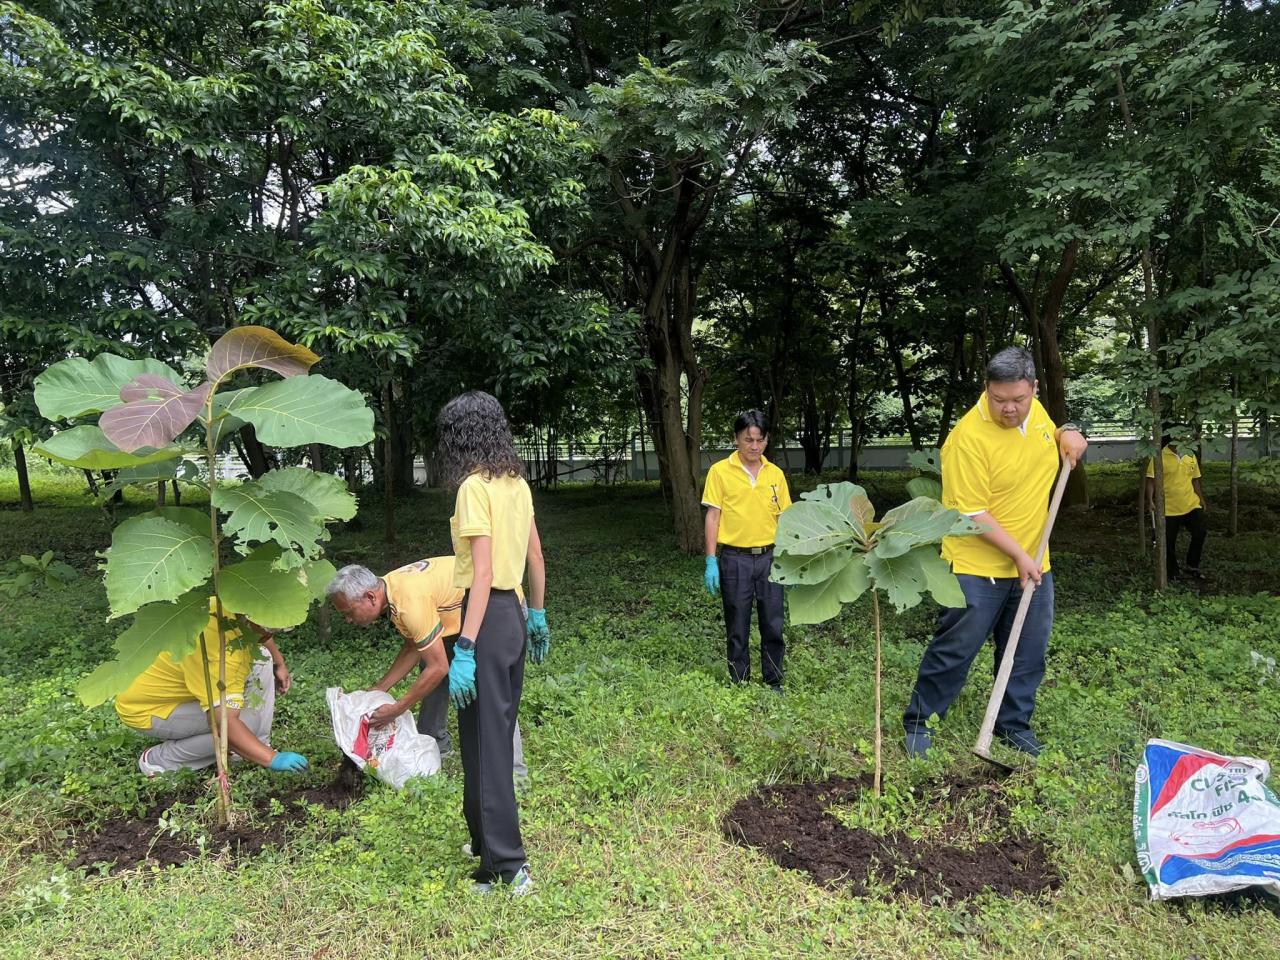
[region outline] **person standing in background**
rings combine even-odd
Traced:
[[[711,466],[705,481],[702,502],[706,509],[704,528],[706,554],[704,584],[709,593],[721,595],[724,610],[728,667],[732,681],[747,682],[751,672],[749,640],[753,602],[756,608],[761,641],[761,672],[764,683],[780,695],[784,678],[784,613],[783,586],[770,580],[778,516],[792,504],[785,474],[763,455],[768,442],[767,422],[762,411],[750,410],[734,419],[735,453]]]

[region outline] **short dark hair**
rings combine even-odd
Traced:
[[[1001,350],[992,357],[986,367],[986,382],[1005,383],[1012,383],[1024,380],[1033,383],[1037,382],[1037,378],[1034,357],[1023,347],[1010,346]]]
[[[733,426],[733,431],[735,438],[744,431],[752,427],[758,428],[763,436],[768,434],[767,418],[761,410],[753,409],[740,413],[735,419]]]

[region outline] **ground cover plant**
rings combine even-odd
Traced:
[[[905,702],[936,609],[929,601],[883,622],[886,795],[875,808],[835,796],[823,808],[827,820],[880,837],[973,846],[1014,828],[1044,842],[1057,887],[1033,896],[895,895],[888,872],[876,870],[866,897],[849,884],[823,885],[725,837],[724,819],[743,800],[777,785],[869,776],[873,757],[873,637],[868,597],[828,624],[789,628],[787,697],[725,683],[719,607],[700,590],[701,562],[672,550],[657,485],[565,488],[536,498],[548,563],[548,613],[557,637],[551,660],[528,671],[522,719],[532,778],[522,797],[522,818],[539,888],[533,899],[475,898],[468,893],[458,760],[447,758],[444,775],[397,792],[372,783],[349,805],[292,804],[288,791],[329,789],[341,766],[323,705],[326,685],[355,689],[377,680],[399,643],[389,628],[358,632],[338,622],[323,643],[310,622],[281,638],[296,683],[278,703],[277,735],[312,758],[313,772],[285,787],[258,769],[236,774],[236,811],[254,825],[280,824],[279,841],[237,858],[212,837],[213,798],[199,775],[147,782],[135,773],[140,741],[121,728],[109,706],[84,709],[73,689],[111,650],[114,634],[94,554],[109,545],[111,526],[77,474],[36,473],[39,509],[20,514],[13,474],[0,474],[0,561],[50,550],[82,574],[54,591],[0,599],[0,925],[0,956],[117,957],[601,957],[1280,957],[1280,915],[1268,901],[1149,903],[1134,861],[1130,824],[1132,772],[1145,738],[1157,735],[1280,761],[1276,680],[1257,665],[1279,651],[1280,496],[1258,485],[1242,488],[1241,536],[1227,540],[1224,512],[1211,512],[1205,585],[1156,595],[1136,550],[1135,466],[1090,467],[1091,511],[1063,513],[1054,532],[1059,610],[1037,719],[1048,748],[1037,763],[946,807],[965,813],[960,825],[938,812],[941,790],[990,775],[968,752],[989,691],[991,655],[981,656],[927,763],[908,764],[896,737],[895,714]],[[362,498],[362,531],[336,531],[325,552],[333,563],[363,562],[378,570],[448,550],[447,497],[427,490],[397,504],[398,544],[381,543],[379,503]],[[169,868],[74,866],[86,842],[113,819],[162,815],[196,854]],[[902,476],[868,473],[859,481],[883,510],[908,500]],[[129,489],[116,520],[146,512],[152,499]],[[1222,498],[1226,470],[1210,463],[1204,482],[1211,501]],[[998,799],[1008,826],[982,815]]]

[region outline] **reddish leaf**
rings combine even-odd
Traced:
[[[143,447],[159,448],[168,445],[198,416],[214,384],[207,382],[193,391],[182,392],[159,399],[139,399],[105,412],[99,420],[99,425],[107,438],[123,451],[132,452]],[[136,379],[122,390],[128,389],[141,378]]]
[[[155,399],[175,398],[183,395],[184,390],[165,377],[153,374],[140,374],[120,388],[120,397],[125,403]]]
[[[286,378],[304,374],[321,358],[305,347],[291,344],[273,330],[259,326],[241,326],[228,331],[212,347],[207,359],[206,367],[209,379],[216,382],[235,370],[250,367],[257,367],[271,370]]]

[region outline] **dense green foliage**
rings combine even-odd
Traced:
[[[550,661],[528,671],[522,717],[532,780],[522,799],[523,822],[540,889],[525,902],[471,897],[466,888],[459,766],[451,758],[443,776],[401,792],[376,786],[344,814],[317,809],[286,846],[230,868],[212,856],[157,875],[104,878],[67,869],[66,837],[122,810],[140,810],[174,789],[135,772],[139,741],[119,726],[109,706],[85,711],[70,691],[112,644],[101,581],[85,575],[59,592],[10,601],[0,596],[7,635],[0,649],[0,770],[1,956],[186,957],[209,952],[262,956],[722,957],[831,956],[1044,957],[1276,956],[1280,921],[1264,904],[1151,904],[1134,866],[1130,822],[1133,768],[1146,737],[1161,736],[1278,760],[1274,683],[1250,657],[1280,649],[1276,597],[1270,594],[1280,570],[1276,491],[1247,485],[1241,537],[1225,539],[1222,513],[1212,513],[1206,565],[1216,585],[1200,596],[1180,589],[1152,599],[1127,547],[1133,468],[1093,468],[1094,510],[1063,515],[1054,538],[1059,612],[1037,719],[1047,753],[1005,783],[1018,820],[1048,840],[1066,885],[1043,900],[983,899],[969,906],[863,900],[820,889],[723,839],[717,821],[757,782],[866,771],[871,757],[871,613],[866,598],[827,625],[789,628],[788,694],[780,701],[759,686],[731,687],[725,682],[719,605],[700,589],[700,565],[671,549],[655,487],[572,488],[537,499],[548,564],[548,615],[557,639]],[[296,684],[278,703],[278,736],[314,759],[308,782],[325,783],[338,766],[323,702],[326,685],[356,688],[376,680],[400,644],[385,623],[365,632],[337,624],[325,643],[310,624],[281,638]],[[886,800],[872,820],[927,834],[934,824],[907,787],[978,771],[967,751],[985,703],[991,658],[983,654],[928,763],[908,765],[894,736],[886,739]],[[41,481],[39,516],[7,512],[0,519],[0,559],[28,551],[37,540],[88,575],[111,529],[76,476]],[[432,491],[400,506],[401,545],[388,549],[373,532],[336,533],[328,555],[380,569],[448,550],[446,498]],[[885,623],[885,704],[890,718],[905,701],[935,609],[926,603]],[[211,801],[194,775],[179,779],[188,800],[170,815],[175,830],[208,831]],[[901,477],[868,473],[862,483],[884,507],[906,500]],[[281,789],[267,773],[249,769],[235,780],[243,802]],[[1222,499],[1224,472],[1211,465],[1205,483],[1210,499]],[[0,475],[0,501],[13,499],[12,473]],[[122,516],[150,507],[131,490]]]

